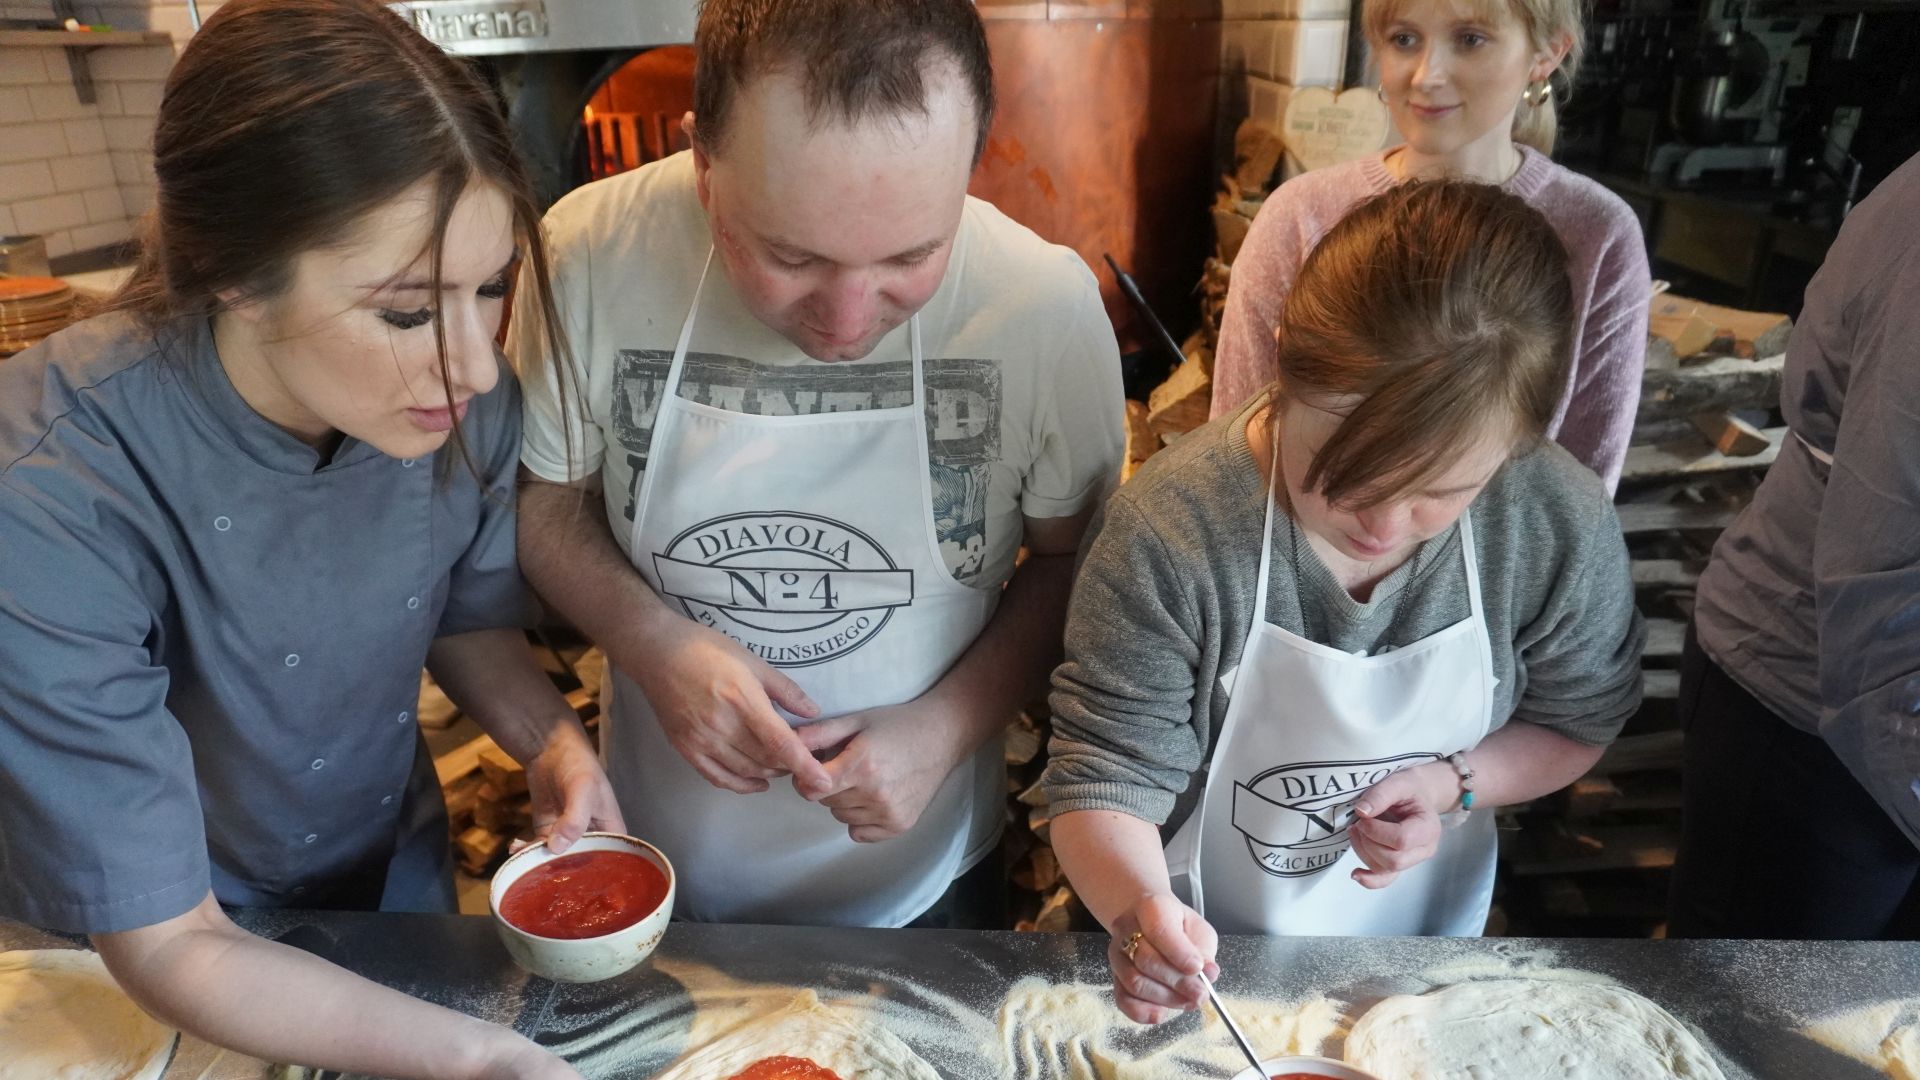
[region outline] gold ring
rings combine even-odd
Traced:
[[[1135,954],[1144,936],[1144,932],[1136,930],[1130,934],[1120,949],[1130,962],[1134,962]]]

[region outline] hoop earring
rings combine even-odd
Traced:
[[[1390,104],[1383,85],[1376,87],[1376,95],[1379,101],[1384,104]]]
[[[1528,87],[1523,93],[1522,101],[1530,107],[1537,108],[1552,100],[1553,91],[1551,84],[1548,80],[1542,79]]]

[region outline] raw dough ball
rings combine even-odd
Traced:
[[[150,1018],[117,986],[96,953],[80,950],[0,951],[0,1080],[158,1080],[169,1060],[177,1033]]]
[[[1724,1075],[1703,1046],[1664,1009],[1628,990],[1605,984],[1524,979],[1464,982],[1424,994],[1392,997],[1373,1007],[1356,1023],[1346,1042],[1345,1060],[1361,1069],[1398,1080],[1666,1080],[1724,1080]]]

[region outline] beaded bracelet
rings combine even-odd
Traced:
[[[1447,755],[1446,760],[1451,764],[1458,774],[1462,792],[1460,798],[1461,814],[1463,818],[1471,812],[1475,798],[1473,781],[1476,774],[1466,762],[1462,751]]]

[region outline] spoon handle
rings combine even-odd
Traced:
[[[1201,973],[1200,978],[1212,1007],[1228,1029],[1240,1049],[1258,1074],[1264,1075],[1264,1065],[1246,1035],[1227,1010],[1216,992],[1212,983],[1205,975]]]

